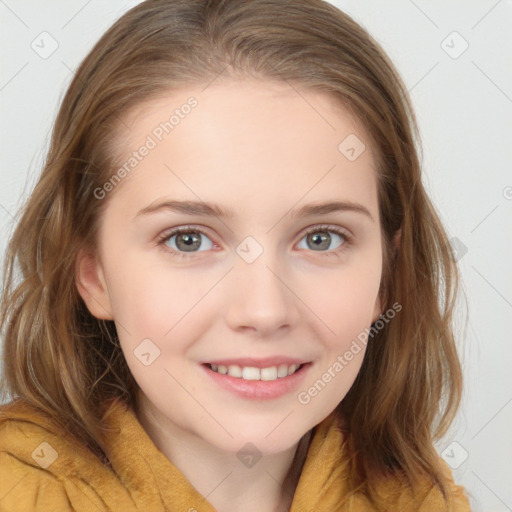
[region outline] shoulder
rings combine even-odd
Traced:
[[[85,450],[71,440],[43,413],[23,400],[18,399],[0,407],[0,511],[7,512],[23,510],[39,511],[56,510],[54,511],[106,510],[100,499],[84,484],[79,484],[79,475],[75,468],[82,463],[91,463],[93,457],[88,458]],[[75,497],[81,493],[87,497],[88,505],[81,508]]]
[[[419,480],[417,487],[413,491],[405,482],[405,480],[400,478],[392,482],[388,482],[387,490],[390,491],[387,495],[388,499],[391,499],[397,510],[420,512],[429,512],[433,511],[442,512],[471,512],[469,501],[464,487],[456,484],[453,477],[451,470],[443,459],[439,456],[439,462],[441,467],[443,482],[447,490],[446,497],[444,497],[438,485],[434,485],[430,479],[426,477]]]
[[[423,501],[422,506],[419,510],[427,512],[433,509],[434,504],[439,504],[439,510],[445,510],[448,512],[471,512],[470,504],[466,490],[463,486],[456,484],[451,470],[445,461],[439,455],[439,462],[441,466],[444,482],[447,489],[447,495],[446,500],[442,495],[440,489],[436,486],[427,486],[428,491]],[[445,507],[441,509],[441,503]]]

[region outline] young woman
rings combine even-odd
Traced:
[[[3,393],[12,400],[0,412],[0,510],[268,512],[353,511],[469,511],[468,499],[432,445],[449,427],[459,404],[462,380],[451,323],[457,288],[457,270],[443,227],[422,185],[416,122],[403,83],[387,56],[364,29],[329,3],[318,0],[147,0],[126,13],[107,31],[79,67],[59,110],[45,166],[10,242],[7,254],[1,315],[3,334]]]

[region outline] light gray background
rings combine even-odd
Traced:
[[[439,211],[457,251],[469,308],[468,330],[459,329],[460,351],[465,373],[465,392],[459,416],[448,434],[436,447],[452,467],[455,480],[467,488],[474,511],[512,511],[512,347],[509,330],[512,308],[511,236],[512,184],[512,30],[512,0],[451,1],[399,0],[383,2],[364,0],[332,1],[366,27],[394,60],[409,90],[417,113],[423,140],[425,183]],[[20,199],[30,192],[40,171],[56,110],[77,65],[112,22],[139,1],[70,0],[66,1],[0,0],[0,101],[2,112],[0,130],[0,252],[3,258],[6,243]],[[52,38],[59,46],[50,56],[40,54],[51,50]]]

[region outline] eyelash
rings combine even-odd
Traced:
[[[319,225],[305,231],[301,239],[310,234],[320,232],[333,232],[338,235],[344,240],[341,246],[335,250],[327,251],[319,251],[319,254],[326,257],[337,257],[351,245],[352,241],[352,236],[347,231],[335,226],[329,225]],[[189,258],[193,253],[188,253],[180,252],[165,246],[165,243],[171,238],[176,235],[186,233],[200,233],[210,238],[208,234],[200,228],[191,226],[180,228],[176,228],[169,232],[165,232],[158,237],[157,244],[168,254],[172,257],[183,258]]]

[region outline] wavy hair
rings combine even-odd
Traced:
[[[82,247],[94,251],[98,226],[109,199],[97,201],[93,191],[106,182],[120,164],[114,152],[121,116],[142,103],[190,84],[206,84],[219,77],[236,80],[247,78],[282,81],[311,90],[326,92],[362,122],[377,158],[378,195],[384,250],[380,293],[384,310],[397,301],[403,309],[370,340],[360,372],[336,411],[348,421],[352,483],[377,502],[376,483],[382,475],[403,474],[412,485],[424,474],[446,494],[440,462],[432,443],[443,436],[454,419],[462,395],[462,374],[453,333],[452,317],[459,284],[458,270],[444,228],[422,184],[419,131],[408,92],[390,59],[363,27],[329,3],[319,0],[146,0],[125,13],[105,33],[78,67],[59,108],[42,174],[24,205],[6,251],[0,317],[4,345],[1,389],[4,399],[20,397],[50,416],[108,465],[102,446],[107,433],[101,420],[107,400],[116,396],[133,406],[138,387],[121,351],[114,323],[91,316],[75,285],[75,262]],[[395,249],[392,238],[399,233],[400,245]]]

